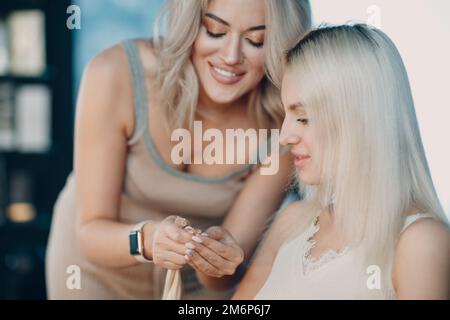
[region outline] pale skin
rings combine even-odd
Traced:
[[[450,233],[447,227],[438,221],[431,219],[420,219],[407,228],[400,236],[396,248],[393,269],[392,279],[395,292],[398,299],[450,299]],[[320,183],[319,175],[315,161],[313,149],[315,138],[314,131],[309,122],[308,116],[296,94],[294,75],[288,71],[283,78],[282,91],[282,98],[285,111],[285,116],[280,137],[280,143],[289,146],[296,159],[296,168],[300,179],[306,184],[316,185]],[[305,209],[305,203],[298,201],[287,206],[272,226],[242,281],[233,299],[253,299],[265,283],[270,273],[279,248],[294,230],[300,216]],[[310,252],[310,257],[317,258],[329,249],[339,252],[344,248],[346,244],[336,225],[332,214],[328,209],[322,211],[319,216],[320,229],[311,239],[317,242]],[[303,156],[308,155],[309,159],[301,161],[297,161],[298,154]],[[416,209],[412,208],[403,214],[408,215],[417,213]]]
[[[127,143],[134,131],[133,89],[127,59],[122,47],[117,45],[103,52],[92,60],[87,67],[83,76],[77,104],[74,165],[77,184],[78,214],[78,232],[83,253],[91,262],[110,268],[130,267],[138,263],[129,253],[128,233],[134,225],[124,223],[119,220],[120,197],[123,191],[124,171],[126,165]],[[277,174],[269,176],[260,175],[258,168],[247,179],[244,187],[221,225],[205,231],[210,236],[199,236],[202,240],[201,244],[194,241],[191,233],[176,226],[172,215],[161,221],[149,221],[144,228],[144,255],[154,260],[155,264],[168,269],[179,269],[187,263],[196,269],[200,281],[209,288],[220,289],[230,288],[239,278],[236,270],[245,258],[251,254],[270,215],[276,211],[283,196],[289,173],[290,155],[280,157],[280,169]],[[204,128],[213,127],[223,131],[228,128],[251,128],[256,126],[246,115],[247,95],[260,81],[264,75],[263,49],[259,42],[264,39],[264,8],[259,0],[238,1],[220,0],[210,2],[207,10],[215,17],[220,17],[221,22],[214,18],[205,18],[194,46],[192,59],[201,83],[198,109],[208,113],[209,117],[201,118]],[[162,111],[159,106],[158,92],[152,85],[152,79],[146,78],[146,84],[149,99],[148,116],[150,132],[157,149],[164,161],[178,170],[208,177],[222,176],[238,168],[241,164],[212,165],[200,164],[174,165],[171,161],[171,149],[177,143],[172,141],[162,122]],[[211,78],[208,63],[233,71],[245,72],[245,76],[237,83],[229,85],[217,82]],[[141,40],[137,42],[144,70],[149,71],[159,60],[148,42]],[[187,242],[196,247],[187,253]],[[248,159],[255,150],[249,150],[247,155]],[[207,31],[221,36],[211,37]],[[257,25],[258,30],[250,30]]]

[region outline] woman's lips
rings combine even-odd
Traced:
[[[238,82],[244,77],[245,73],[246,72],[234,72],[209,64],[210,73],[215,80],[221,84],[230,85],[234,84]]]
[[[308,156],[296,155],[295,158],[294,165],[299,168],[305,167],[303,166],[310,160],[310,156]]]

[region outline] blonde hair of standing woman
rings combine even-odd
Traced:
[[[155,72],[156,77],[155,85],[163,98],[160,102],[163,108],[168,128],[190,127],[193,123],[197,105],[199,92],[199,82],[193,65],[190,59],[192,48],[201,25],[202,16],[207,10],[209,0],[167,0],[154,26],[154,44],[159,56],[159,63]],[[266,32],[264,46],[267,73],[275,83],[279,84],[281,76],[281,69],[283,52],[292,46],[311,26],[311,12],[309,0],[264,0],[266,11]],[[258,125],[262,128],[280,127],[282,119],[282,110],[279,90],[266,76],[251,95],[249,113],[252,118],[257,120]],[[165,18],[165,31],[163,39],[160,35],[160,22]]]
[[[299,232],[309,223],[319,208],[325,208],[333,197],[333,211],[338,225],[350,243],[361,244],[364,267],[379,265],[383,277],[382,288],[387,297],[394,294],[391,278],[395,246],[400,234],[405,212],[412,208],[431,215],[448,226],[448,221],[436,195],[421,139],[407,73],[400,55],[392,41],[380,30],[361,24],[330,27],[322,27],[307,34],[286,56],[287,70],[295,73],[299,99],[306,109],[311,127],[320,141],[312,150],[313,158],[320,159],[321,183],[318,187],[305,187],[314,208],[299,221]]]

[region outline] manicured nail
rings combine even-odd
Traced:
[[[193,243],[189,242],[185,244],[186,248],[191,249],[195,249],[195,245]]]
[[[184,228],[186,231],[192,234],[194,234],[194,229],[190,226],[188,226]]]
[[[198,243],[202,243],[203,242],[202,239],[197,236],[193,236],[192,239],[193,240]]]
[[[207,237],[208,237],[208,234],[206,233],[201,233],[202,236]]]
[[[192,256],[194,252],[192,249],[188,249],[187,251],[186,249],[186,253],[189,257],[193,257]]]

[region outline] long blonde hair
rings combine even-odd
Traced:
[[[193,65],[190,60],[192,48],[200,28],[202,16],[207,10],[208,0],[167,0],[155,24],[154,29],[153,45],[156,49],[159,59],[155,72],[155,85],[162,98],[158,101],[162,106],[168,127],[173,128],[185,126],[190,127],[193,123],[198,102],[199,88],[199,82]],[[299,35],[306,33],[311,25],[311,12],[308,0],[285,0],[279,1],[265,0],[267,30],[264,45],[267,74],[275,82],[281,78],[281,63],[283,52],[293,45],[298,39]],[[259,127],[263,128],[280,127],[282,119],[282,108],[279,90],[266,76],[250,95],[248,111],[251,117],[256,120]],[[165,31],[163,40],[160,34],[160,25],[162,20],[165,20]]]
[[[407,73],[400,55],[392,41],[382,31],[362,24],[328,27],[320,27],[310,32],[286,54],[287,70],[295,74],[300,102],[304,105],[311,123],[311,128],[317,135],[319,141],[313,153],[321,163],[321,184],[310,190],[311,203],[316,203],[318,208],[324,208],[334,199],[333,210],[338,227],[342,230],[348,242],[359,244],[362,249],[364,266],[377,265],[382,268],[384,277],[383,287],[387,296],[393,294],[391,275],[396,243],[399,237],[406,212],[413,208],[433,215],[438,220],[449,225],[435,191],[422,144]],[[306,217],[311,218],[313,210]]]

